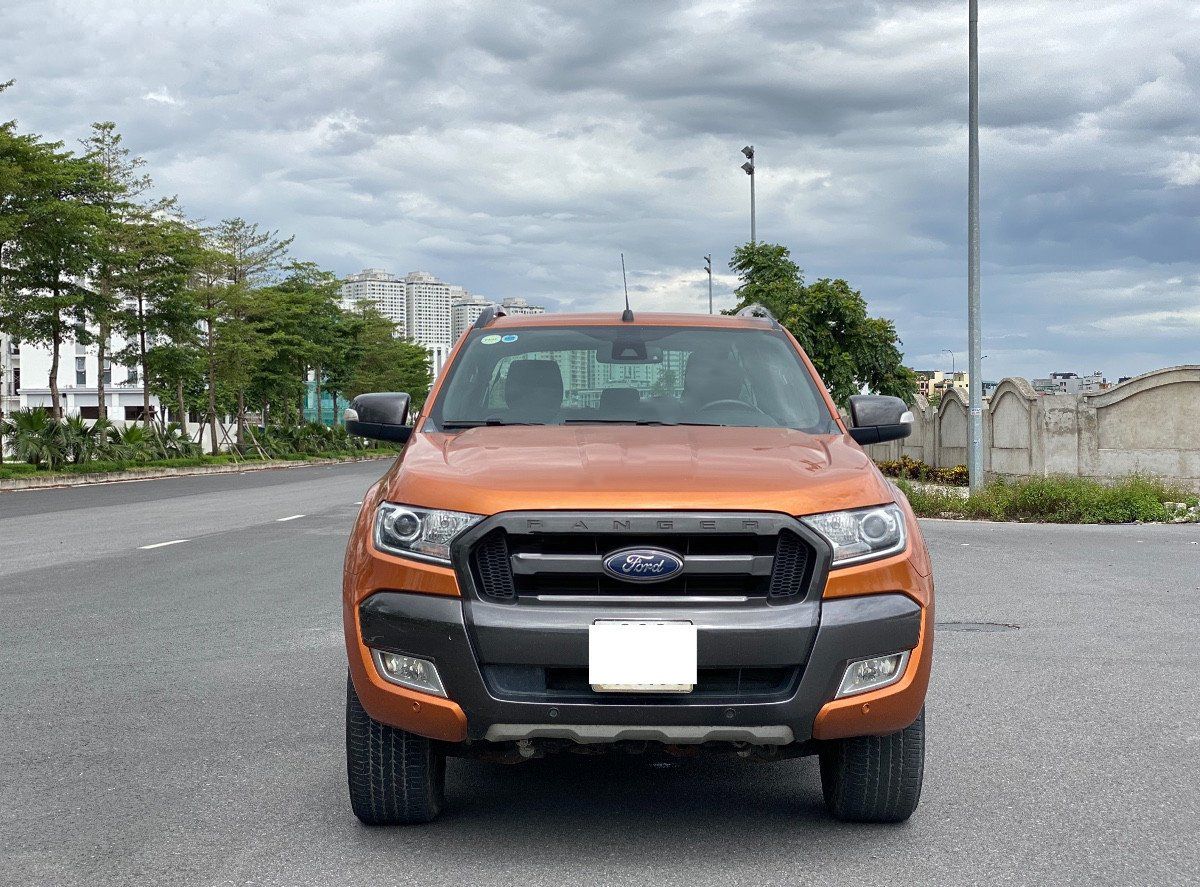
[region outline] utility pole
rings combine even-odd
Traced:
[[[710,254],[704,256],[706,264],[706,271],[708,275],[709,305],[709,315],[713,314],[713,291],[712,268],[712,258]]]
[[[753,145],[748,145],[742,148],[743,155],[747,157],[747,162],[743,164],[741,168],[745,171],[750,178],[750,210],[751,232],[751,243],[756,243],[755,204],[755,151]]]
[[[956,375],[955,352],[950,349],[942,349],[942,353],[948,353],[951,355],[952,363],[952,376]]]
[[[983,450],[981,347],[980,263],[978,115],[979,111],[978,78],[978,0],[969,0],[969,146],[968,197],[968,311],[969,389],[969,432],[968,449],[969,487],[972,494],[981,491],[983,484]]]

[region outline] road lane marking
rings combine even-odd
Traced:
[[[155,549],[167,546],[175,545],[188,542],[188,539],[177,539],[148,545],[140,546],[140,550],[146,550]]]
[[[291,521],[297,519],[302,518],[306,516],[305,514],[297,514],[290,516],[276,519],[276,522],[282,522]]]

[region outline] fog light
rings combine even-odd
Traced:
[[[445,692],[435,665],[430,661],[411,656],[376,650],[372,650],[378,673],[387,681],[410,689],[445,697]]]
[[[839,698],[885,687],[899,680],[903,674],[910,655],[909,650],[899,653],[859,660],[851,663],[847,668],[836,696]]]

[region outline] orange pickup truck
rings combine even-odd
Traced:
[[[507,316],[490,307],[460,339],[414,424],[409,422],[409,397],[401,393],[360,394],[345,414],[351,434],[406,444],[399,458],[367,494],[349,541],[343,573],[344,630],[349,662],[346,735],[350,799],[355,815],[368,824],[425,823],[443,807],[446,756],[473,756],[513,762],[574,751],[675,755],[715,752],[769,760],[817,754],[827,809],[847,821],[899,822],[913,814],[921,791],[924,756],[924,703],[932,659],[933,593],[930,559],[909,504],[859,446],[907,436],[913,418],[900,398],[864,395],[851,398],[847,426],[797,341],[764,309],[756,305],[735,316],[651,314]]]

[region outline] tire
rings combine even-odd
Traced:
[[[895,823],[906,821],[917,807],[922,789],[925,745],[925,714],[923,708],[916,720],[905,729],[883,736],[853,737],[824,743],[819,753],[822,784],[826,808],[835,818],[848,822]]]
[[[392,825],[426,823],[436,818],[444,806],[445,757],[433,740],[374,721],[364,710],[349,677],[347,683],[346,728],[347,767],[350,801],[354,814],[366,825]]]

